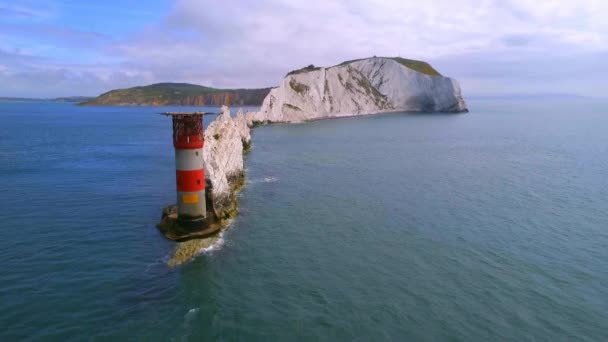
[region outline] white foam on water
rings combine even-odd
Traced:
[[[186,341],[190,340],[192,333],[192,327],[191,323],[195,318],[200,310],[200,308],[191,308],[184,316],[184,320],[179,329],[177,329],[175,337],[170,338],[170,341]]]
[[[228,229],[232,228],[234,220],[230,219],[226,224],[226,225],[220,232],[217,236],[212,238],[218,239],[216,241],[212,242],[209,246],[201,248],[199,251],[199,254],[205,254],[209,255],[216,251],[220,250],[225,244],[224,234],[225,234],[226,229]]]
[[[278,178],[273,176],[266,176],[265,178],[259,179],[248,180],[247,184],[265,183],[274,183],[278,181]]]
[[[186,322],[188,322],[194,318],[196,314],[200,311],[200,308],[192,308],[186,313],[184,317]]]
[[[209,246],[201,248],[199,251],[199,254],[210,254],[215,251],[220,250],[224,244],[225,240],[224,239],[224,230],[223,230],[217,235],[217,240],[210,244]]]

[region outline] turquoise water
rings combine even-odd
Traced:
[[[155,113],[176,108],[94,108],[52,103],[0,103],[0,202],[3,212],[0,234],[0,340],[292,340],[437,340],[608,341],[608,103],[592,99],[553,103],[470,101],[471,113],[459,115],[394,114],[255,128],[252,152],[245,158],[248,184],[241,193],[239,214],[218,244],[182,266],[170,269],[166,264],[175,245],[159,236],[155,228],[162,206],[174,202],[174,164],[169,120]]]

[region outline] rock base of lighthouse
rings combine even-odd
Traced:
[[[176,205],[171,205],[164,208],[163,209],[160,223],[156,226],[159,230],[167,239],[180,242],[195,239],[199,239],[208,237],[218,233],[221,229],[221,224],[212,219],[208,219],[214,215],[207,215],[208,218],[204,220],[193,222],[183,222],[178,219]]]

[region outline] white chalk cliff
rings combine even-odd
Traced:
[[[222,106],[221,113],[206,129],[204,134],[205,144],[203,150],[203,157],[205,165],[205,177],[210,186],[205,190],[208,192],[207,197],[211,199],[213,210],[217,218],[224,218],[230,216],[230,212],[236,209],[235,194],[234,188],[235,184],[241,181],[244,175],[243,150],[251,143],[250,131],[243,113],[239,112],[236,117],[232,118],[228,107]]]
[[[344,63],[328,68],[317,68],[311,67],[297,70],[288,74],[277,88],[273,88],[263,102],[260,111],[247,114],[247,121],[260,123],[273,122],[300,122],[317,119],[400,111],[433,112],[466,112],[467,108],[461,93],[460,86],[456,80],[442,76],[426,63],[398,58],[373,57]]]

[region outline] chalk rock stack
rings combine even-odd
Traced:
[[[205,130],[205,145],[203,151],[203,156],[205,164],[206,178],[208,185],[207,192],[213,206],[213,210],[217,218],[228,218],[236,208],[235,188],[243,182],[244,172],[243,155],[244,147],[248,147],[251,142],[250,131],[243,113],[239,112],[235,119],[231,117],[230,110],[227,106],[222,106],[221,113]]]

